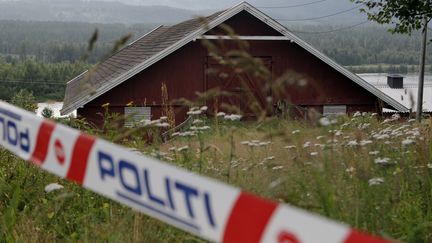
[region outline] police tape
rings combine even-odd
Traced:
[[[279,204],[257,197],[225,184],[187,171],[154,159],[136,154],[122,147],[85,134],[71,128],[38,117],[33,114],[4,102],[0,101],[0,145],[22,158],[30,161],[47,171],[81,185],[86,188],[141,212],[207,240],[218,242],[271,242],[288,243],[311,242],[344,242],[348,243],[367,242],[389,242],[389,241],[365,234],[343,225],[285,204]]]

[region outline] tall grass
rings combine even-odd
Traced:
[[[294,205],[378,235],[408,242],[432,242],[432,177],[430,120],[422,124],[393,119],[383,122],[367,113],[356,117],[338,117],[334,124],[323,125],[280,119],[271,119],[260,123],[232,121],[222,118],[207,118],[196,115],[195,120],[201,120],[175,136],[167,143],[144,145],[131,138],[122,142],[149,156],[154,156],[173,164],[220,180],[270,199]],[[201,240],[118,204],[44,172],[4,150],[0,150],[0,238],[5,242],[26,241],[113,241],[157,242],[174,241],[195,242]],[[66,188],[49,193],[44,193],[44,187],[53,181],[63,184]]]

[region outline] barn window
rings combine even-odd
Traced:
[[[126,118],[125,127],[132,127],[143,120],[150,120],[151,118],[151,107],[125,107],[124,109],[124,113]]]
[[[326,116],[333,115],[346,114],[347,110],[347,106],[345,105],[324,105],[323,110],[323,115]]]

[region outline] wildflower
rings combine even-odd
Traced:
[[[104,108],[108,108],[110,104],[109,102],[108,102],[104,104],[100,107]]]
[[[355,168],[351,166],[352,167],[347,168],[345,171],[348,173],[353,173],[355,170]]]
[[[300,130],[295,130],[290,133],[294,134],[300,133]]]
[[[184,151],[189,149],[189,146],[186,145],[186,146],[181,147],[176,150],[179,152]]]
[[[280,178],[279,178],[275,180],[270,183],[269,186],[270,189],[277,187],[279,185],[284,182],[284,179]]]
[[[361,130],[364,130],[370,127],[370,123],[362,123],[364,124],[361,124],[357,127]]]
[[[167,116],[163,116],[159,118],[159,120],[164,121],[165,121],[169,118]]]
[[[170,151],[174,151],[178,148],[175,146],[171,147],[167,150]]]
[[[202,114],[202,111],[200,110],[191,110],[187,112],[187,115],[198,115]]]
[[[401,142],[403,146],[406,146],[414,143],[415,141],[411,139],[406,139]]]
[[[380,140],[389,139],[390,137],[390,136],[386,134],[382,134],[380,135],[375,135],[374,138],[378,140]]]
[[[271,169],[273,170],[279,170],[284,168],[284,166],[276,166]]]
[[[369,186],[379,185],[383,183],[384,183],[384,178],[373,178],[368,181]]]
[[[266,146],[272,143],[269,141],[265,142],[259,142],[259,146]]]
[[[131,101],[125,105],[128,107],[134,106],[133,105],[133,103],[135,102]]]
[[[432,169],[432,163],[429,163],[428,165],[427,163],[427,167],[430,169]]]
[[[294,145],[289,145],[287,146],[283,147],[286,149],[293,149],[297,147]]]
[[[411,123],[412,123],[416,121],[415,119],[409,119],[408,122]]]
[[[195,125],[203,123],[204,122],[200,119],[196,119],[191,123]]]
[[[318,136],[317,135],[316,140],[320,140],[325,137],[323,136]]]
[[[198,127],[198,130],[203,131],[208,130],[211,128],[208,126],[201,126],[203,127]]]
[[[178,136],[180,133],[179,132],[175,132],[170,135],[173,137]]]
[[[389,145],[393,143],[390,141],[385,141],[384,144]]]
[[[397,114],[393,114],[391,118],[394,120],[396,120],[400,119],[400,115],[396,113]]]
[[[337,132],[336,130],[335,136],[340,136],[344,133],[342,131],[338,130]]]
[[[364,146],[370,144],[371,144],[374,142],[370,140],[361,140],[360,142],[360,146]]]
[[[202,111],[207,111],[208,109],[208,107],[207,106],[203,106],[199,109]]]
[[[353,115],[353,117],[358,117],[362,116],[362,113],[360,111],[356,111]]]
[[[224,119],[233,121],[237,121],[241,119],[242,117],[241,115],[233,114],[229,115],[225,115],[224,118]]]
[[[227,114],[223,112],[219,112],[215,115],[218,117],[223,117]]]
[[[331,124],[329,119],[326,117],[322,117],[319,121],[319,122],[321,125],[322,126],[329,126]]]
[[[310,155],[313,156],[317,156],[318,154],[318,152],[311,152]]]
[[[358,145],[358,142],[354,140],[350,141],[347,143],[347,146],[354,147]]]
[[[45,192],[48,193],[49,193],[56,190],[62,189],[65,188],[61,185],[57,183],[50,183],[52,184],[48,184],[44,189]]]
[[[167,128],[165,127],[170,127],[170,124],[165,122],[163,123],[158,123],[157,122],[156,127]]]
[[[369,155],[378,155],[379,153],[379,151],[373,151],[369,152]]]
[[[307,148],[311,146],[309,145],[312,144],[308,141],[303,144],[303,148]]]
[[[385,157],[386,158],[377,158],[374,160],[375,164],[384,165],[390,165],[391,163],[390,164],[390,159]]]
[[[251,143],[248,141],[241,141],[240,144],[244,145],[248,145]]]

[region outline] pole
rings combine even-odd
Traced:
[[[424,22],[423,20],[424,27],[423,31],[422,46],[420,64],[419,82],[418,87],[417,107],[416,112],[416,118],[418,122],[421,122],[422,117],[422,113],[423,107],[422,109],[423,101],[424,80],[425,64],[426,51],[427,37],[427,33],[428,21],[426,17],[424,17]]]

